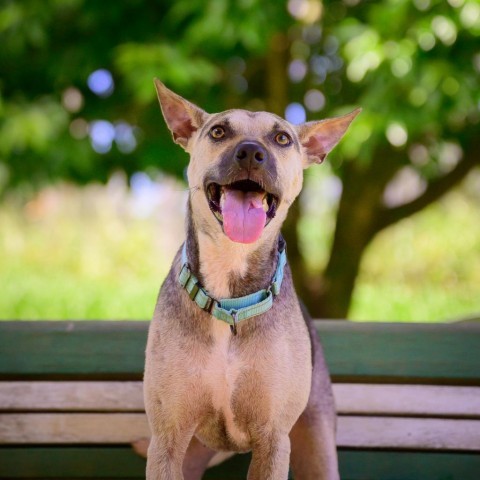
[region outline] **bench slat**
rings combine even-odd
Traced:
[[[338,412],[342,414],[353,414],[421,416],[458,417],[480,418],[480,387],[460,387],[421,385],[389,385],[367,384],[344,384],[340,383],[333,385],[335,399]]]
[[[328,365],[335,381],[376,381],[394,383],[414,380],[418,383],[480,385],[480,356],[472,353],[480,351],[480,323],[440,324],[395,324],[357,323],[341,321],[317,321],[316,326],[323,343]],[[85,379],[114,379],[133,380],[142,378],[148,322],[0,322],[0,378],[7,379],[38,378],[52,377],[66,379],[81,377]]]
[[[468,451],[480,451],[480,420],[429,419],[419,418],[373,417],[339,416],[337,442],[339,447],[385,448],[432,450],[440,449]],[[0,414],[0,444],[48,444],[75,443],[116,444],[129,443],[141,438],[150,436],[145,414],[130,413],[118,414],[62,414]]]
[[[144,411],[143,392],[142,382],[138,381],[56,381],[20,381],[10,382],[0,382],[0,410],[21,411],[107,411],[140,412]]]
[[[337,445],[343,447],[408,449],[421,450],[447,450],[480,451],[480,420],[458,420],[442,419],[383,417],[365,417],[341,416],[338,420]]]
[[[424,416],[480,418],[480,387],[460,387],[417,385],[338,384],[334,384],[333,387],[338,413],[345,414]],[[19,382],[0,382],[0,411],[101,411],[140,412],[144,411],[142,382],[99,382],[85,381],[73,382],[69,381],[61,382],[17,381]]]
[[[150,436],[146,415],[141,413],[74,413],[35,414],[29,413],[27,414],[0,414],[0,444],[56,444],[67,443],[76,444],[80,443],[115,444],[130,443],[136,440]]]

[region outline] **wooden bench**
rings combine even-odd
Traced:
[[[317,323],[334,383],[334,390],[339,416],[337,439],[342,480],[407,480],[480,479],[480,323],[464,323],[441,325],[415,324],[383,324],[322,321]],[[144,478],[145,461],[132,451],[130,443],[148,435],[148,426],[144,415],[141,383],[148,322],[63,322],[0,322],[0,478],[18,479],[34,478],[63,479],[68,478],[137,479]],[[244,479],[248,463],[248,455],[240,455],[207,472],[206,479]]]

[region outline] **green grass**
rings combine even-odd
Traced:
[[[363,260],[361,271],[356,287],[349,317],[356,320],[437,321],[480,317],[480,211],[478,207],[479,199],[470,197],[461,191],[455,191],[424,211],[379,234],[369,247]]]
[[[91,185],[82,189],[65,185],[45,190],[35,199],[25,204],[13,197],[0,205],[0,319],[151,319],[158,289],[183,238],[184,196],[181,185],[171,183],[154,198],[154,204],[144,217],[134,216],[139,201],[121,184],[104,187]],[[381,233],[370,246],[364,258],[349,317],[355,320],[404,321],[440,321],[478,315],[480,308],[480,216],[478,196],[456,191],[423,212]],[[322,226],[330,225],[320,233],[318,220],[304,220],[301,231],[304,238],[313,238],[315,242],[304,242],[319,248],[311,257],[319,264],[325,262],[329,236],[333,225],[326,211],[322,211]]]
[[[91,186],[84,190],[65,186],[43,192],[38,198],[24,206],[14,202],[8,202],[0,209],[0,259],[0,282],[2,289],[0,300],[0,319],[147,319],[151,317],[160,285],[167,272],[174,254],[183,239],[183,196],[180,189],[164,200],[167,204],[160,203],[158,215],[147,219],[137,218],[128,211],[132,208],[130,197],[121,191],[112,195],[98,186]]]

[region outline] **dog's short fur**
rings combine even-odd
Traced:
[[[328,373],[312,322],[297,300],[288,264],[281,289],[269,312],[238,323],[238,335],[233,335],[229,326],[198,307],[178,282],[181,260],[180,250],[160,291],[148,338],[144,387],[146,409],[152,434],[147,461],[147,480],[199,480],[216,452],[253,452],[248,475],[249,480],[287,479],[290,464],[296,480],[339,480],[335,439],[335,411]],[[209,114],[169,90],[157,79],[156,86],[163,114],[175,141],[189,153],[188,180],[190,191],[187,215],[187,254],[190,268],[210,295],[217,299],[242,296],[267,287],[271,282],[276,267],[280,228],[290,206],[301,190],[304,169],[313,163],[320,163],[341,138],[358,111],[337,118],[295,126],[272,113],[231,110],[217,114]],[[276,212],[269,212],[268,222],[257,239],[233,240],[225,233],[220,210],[215,213],[208,195],[209,184],[228,185],[246,178],[258,183],[275,200]],[[245,152],[238,149],[245,144],[250,145]]]

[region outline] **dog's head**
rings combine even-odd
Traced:
[[[247,243],[255,242],[268,232],[277,233],[287,213],[289,207],[298,195],[303,184],[303,169],[315,163],[322,163],[326,156],[340,140],[360,109],[341,117],[308,123],[296,126],[273,114],[265,112],[252,112],[237,109],[214,114],[209,114],[168,89],[160,81],[154,80],[163,115],[176,143],[182,146],[190,155],[188,170],[189,187],[193,193],[191,202],[193,213],[199,227],[212,233],[225,234],[234,242]]]

